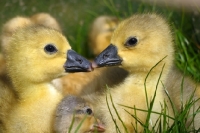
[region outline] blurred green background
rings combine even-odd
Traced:
[[[0,25],[4,24],[7,21],[11,18],[17,16],[30,16],[36,13],[42,12],[46,12],[51,14],[52,16],[56,18],[61,26],[63,33],[66,35],[72,46],[76,51],[84,55],[88,56],[90,56],[86,54],[88,53],[86,44],[88,31],[91,24],[95,17],[99,16],[100,15],[117,15],[115,11],[113,11],[111,6],[115,6],[116,10],[120,13],[121,17],[127,16],[130,12],[127,5],[131,3],[132,8],[135,12],[137,11],[137,7],[139,2],[135,2],[116,0],[112,2],[104,0],[82,0],[84,1],[78,0],[43,0],[39,1],[33,0],[26,1],[28,0],[1,0],[0,5],[1,10],[0,21]]]
[[[106,15],[117,16],[120,20],[129,16],[135,13],[150,12],[155,12],[161,14],[166,17],[171,25],[173,30],[176,49],[176,63],[179,68],[184,71],[186,70],[186,74],[190,74],[198,81],[200,81],[200,45],[199,41],[200,19],[199,11],[197,8],[197,14],[192,11],[187,11],[183,8],[178,9],[170,7],[166,5],[162,6],[157,5],[156,2],[145,3],[145,2],[130,0],[42,0],[38,1],[34,0],[0,0],[0,30],[2,30],[2,25],[7,21],[12,18],[16,16],[26,16],[28,17],[36,13],[42,12],[46,12],[50,14],[57,19],[61,27],[63,32],[67,37],[73,49],[82,55],[88,58],[93,58],[92,54],[88,47],[87,43],[88,39],[88,34],[91,24],[96,17],[100,15]]]

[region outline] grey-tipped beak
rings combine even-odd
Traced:
[[[93,70],[92,68],[92,64],[85,58],[80,55],[74,51],[72,50],[68,50],[67,55],[67,60],[64,66],[66,72],[88,72]]]
[[[92,64],[93,69],[94,68],[98,67],[111,66],[121,65],[122,59],[118,56],[117,47],[111,44],[108,47],[97,56]]]
[[[104,126],[99,124],[94,124],[91,130],[90,128],[91,133],[92,132],[105,132],[105,130],[106,130]]]
[[[99,132],[97,133],[101,132],[105,132],[105,130],[106,130],[104,125],[103,125],[99,119],[96,119],[96,123],[92,125],[92,128],[91,126],[90,132]]]

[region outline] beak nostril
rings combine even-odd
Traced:
[[[109,56],[109,54],[104,54],[103,57],[103,59],[107,59]]]
[[[65,71],[68,72],[88,72],[93,70],[92,68],[92,64],[85,58],[80,55],[74,51],[70,49],[70,50],[67,51],[67,60],[64,66],[65,66]]]
[[[83,61],[82,59],[81,59],[76,59],[76,61],[80,63],[81,65]]]

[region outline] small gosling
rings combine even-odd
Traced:
[[[159,112],[163,109],[161,105],[164,105],[164,100],[168,106],[167,114],[173,118],[173,114],[170,105],[163,88],[162,82],[165,82],[168,74],[172,66],[174,58],[174,54],[173,41],[171,31],[168,24],[163,18],[158,15],[154,14],[137,14],[121,22],[115,30],[112,36],[111,40],[111,44],[100,54],[96,57],[92,67],[114,66],[118,65],[120,66],[129,72],[129,74],[124,81],[124,82],[116,86],[110,88],[110,93],[112,97],[114,104],[120,116],[126,127],[128,132],[144,132],[144,127],[135,119],[138,119],[141,123],[145,124],[147,117],[147,112],[132,109],[123,107],[122,105],[133,107],[144,110],[148,110],[151,101],[156,91],[156,95],[152,111]],[[99,97],[99,102],[97,102],[96,109],[102,111],[99,113],[105,124],[105,128],[108,133],[115,133],[116,129],[106,103],[106,96],[109,93],[105,93],[104,96]],[[108,95],[108,99],[112,114],[121,132],[125,132],[125,128],[117,117],[116,113],[112,106],[110,99]],[[152,129],[160,115],[154,114],[156,113],[151,113],[149,121],[149,129]],[[169,117],[169,127],[172,123],[172,121]],[[130,116],[132,113],[136,118]],[[161,71],[162,74],[159,80],[159,78]],[[129,113],[124,110],[125,108]],[[153,70],[150,72],[151,68]]]
[[[92,71],[91,66],[89,61],[82,57],[72,50],[67,40],[61,33],[56,30],[42,26],[35,25],[31,25],[19,29],[13,34],[5,51],[6,67],[8,75],[15,91],[17,96],[17,101],[14,106],[10,109],[9,114],[6,121],[6,133],[13,133],[18,132],[22,133],[35,132],[53,132],[53,123],[54,115],[57,105],[61,100],[63,98],[62,94],[58,92],[54,86],[51,81],[66,74],[66,72]]]
[[[76,131],[78,126],[83,120],[83,122],[81,125],[81,126],[78,131],[80,133],[91,132],[96,130],[96,131],[100,132],[104,132],[105,129],[104,128],[100,122],[96,119],[95,119],[94,115],[93,110],[90,104],[88,103],[83,99],[79,97],[71,95],[69,95],[65,97],[59,104],[56,111],[56,115],[54,127],[55,127],[55,132],[62,133],[66,133],[70,130],[71,132],[75,132],[75,129]],[[73,119],[74,119],[74,121],[71,130],[70,129],[71,124]]]

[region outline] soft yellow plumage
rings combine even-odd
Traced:
[[[12,108],[9,113],[6,124],[7,132],[47,132],[51,131],[53,114],[55,110],[57,103],[61,100],[62,96],[57,91],[51,83],[53,79],[63,75],[65,72],[63,66],[66,60],[66,52],[70,47],[66,39],[59,32],[41,27],[28,27],[23,29],[19,29],[13,36],[8,46],[8,50],[5,51],[6,63],[7,64],[6,68],[15,90],[19,98],[17,102]],[[57,54],[45,54],[44,47],[49,44],[53,44],[58,50]]]
[[[11,106],[15,103],[17,98],[16,93],[13,89],[10,79],[8,76],[6,69],[6,62],[4,53],[6,49],[11,48],[7,45],[11,44],[8,42],[11,40],[12,36],[18,29],[23,28],[27,26],[34,25],[34,24],[39,25],[43,25],[45,26],[53,29],[60,30],[58,23],[52,16],[46,13],[39,13],[29,17],[18,16],[11,19],[4,24],[2,30],[1,41],[1,45],[0,64],[0,84],[1,88],[0,93],[0,107],[1,105],[0,112],[0,119],[1,123],[0,125],[0,129],[4,128],[5,122],[5,121],[7,118],[8,111],[9,111]],[[59,85],[61,84],[59,81]]]
[[[55,29],[59,31],[62,31],[59,24],[55,18],[49,14],[47,13],[39,13],[32,15],[30,18],[30,20],[34,23],[39,25],[43,25],[47,27]]]
[[[6,68],[14,89],[16,91],[17,99],[16,103],[11,107],[6,123],[6,132],[10,133],[15,132],[27,133],[28,132],[51,132],[53,129],[53,120],[56,107],[59,102],[62,98],[62,94],[60,94],[52,83],[52,80],[59,77],[65,75],[66,71],[89,71],[91,70],[89,62],[71,50],[71,48],[66,39],[61,33],[57,31],[43,26],[32,25],[24,28],[21,28],[16,31],[11,38],[10,42],[5,50]],[[76,59],[83,61],[81,62],[77,61]]]
[[[163,86],[161,82],[165,83],[166,81],[167,75],[172,65],[174,57],[174,51],[172,37],[169,27],[167,23],[163,18],[158,15],[152,14],[143,14],[141,15],[135,15],[121,22],[115,30],[111,39],[111,45],[95,59],[94,67],[99,66],[103,66],[121,64],[121,67],[128,71],[129,75],[124,82],[117,86],[110,88],[110,92],[112,96],[114,103],[121,118],[127,128],[129,132],[135,132],[136,127],[138,132],[143,132],[144,128],[138,123],[136,125],[136,120],[127,113],[124,108],[129,112],[134,115],[136,112],[136,116],[143,124],[146,121],[147,113],[142,111],[135,111],[132,109],[130,109],[117,105],[120,104],[144,110],[147,110],[147,102],[145,94],[145,85],[148,97],[148,103],[149,105],[156,91],[156,96],[152,110],[160,113],[162,109],[161,104],[164,105],[164,100],[166,101],[169,107],[168,113],[170,116],[174,116],[170,108],[170,104],[168,104],[168,100],[166,97]],[[98,109],[101,110],[101,117],[106,124],[106,132],[111,133],[116,133],[115,125],[109,112],[106,102],[106,97],[107,93],[106,92],[104,96],[100,97],[100,101],[97,106]],[[111,107],[111,111],[121,131],[125,132],[123,126],[117,116],[110,102],[109,103]],[[159,116],[153,113],[152,113],[149,121],[150,125],[149,129],[155,124]],[[161,71],[162,75],[159,81],[158,81]],[[157,91],[155,90],[157,85]],[[157,64],[160,60],[161,62]],[[153,70],[150,72],[151,68]],[[148,74],[146,82],[145,81]]]

